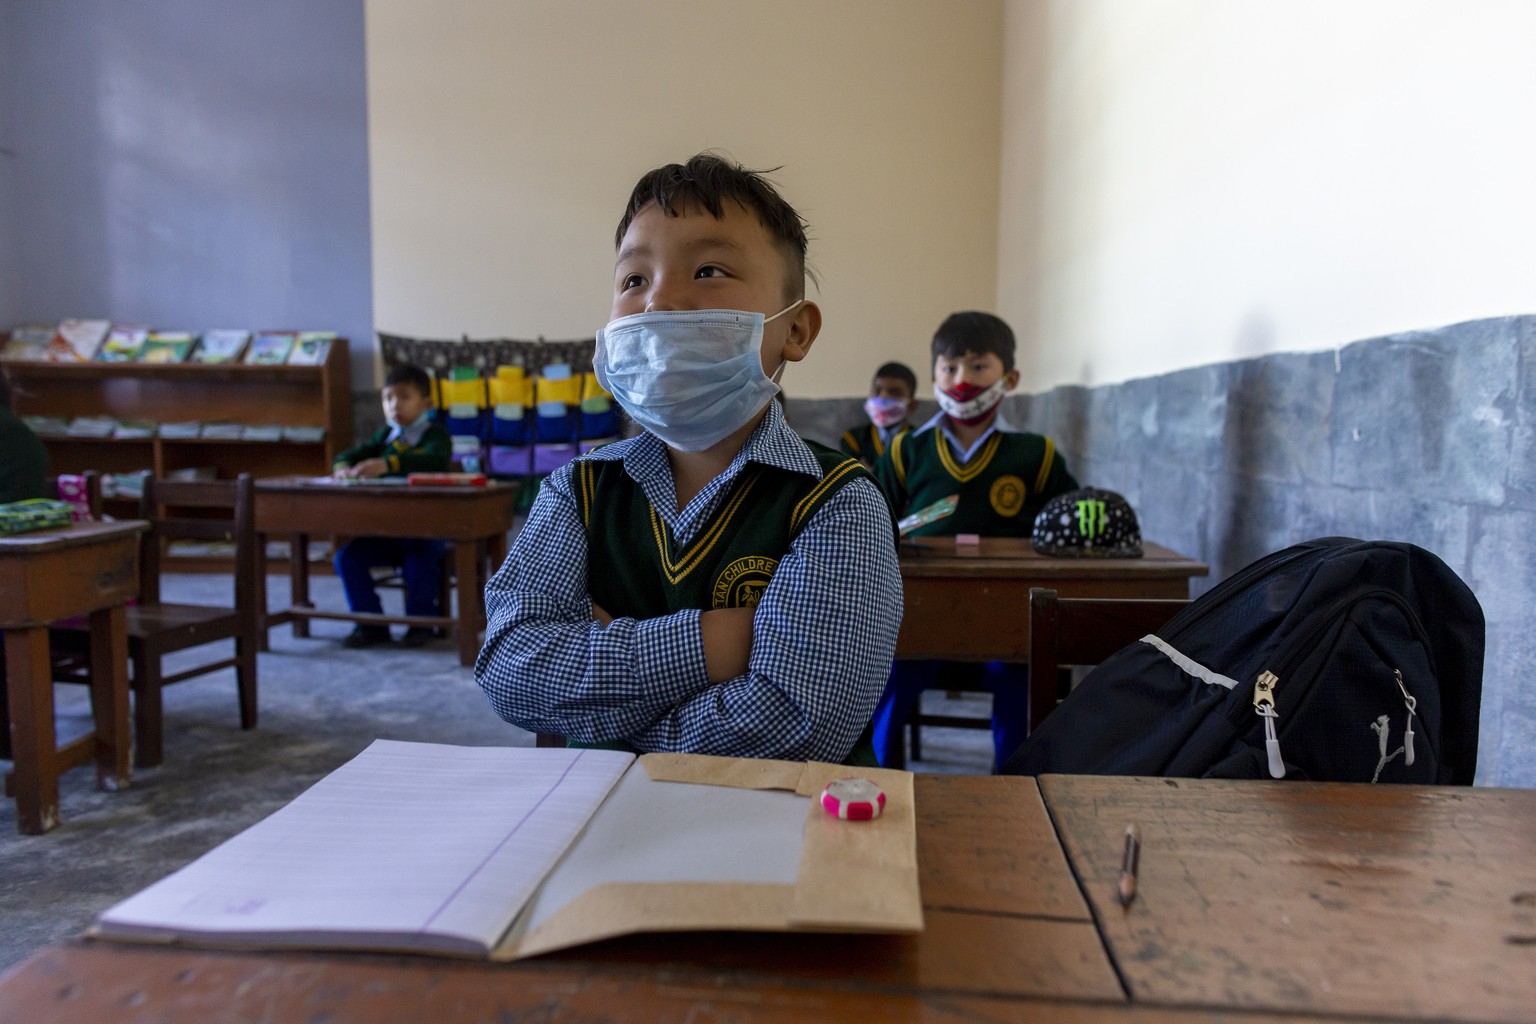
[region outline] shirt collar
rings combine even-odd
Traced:
[[[913,435],[937,428],[944,436],[963,461],[967,461],[994,432],[1005,433],[1020,433],[1007,419],[1000,407],[996,415],[983,433],[967,448],[960,443],[950,429],[946,415],[941,410],[915,431]]]
[[[408,447],[415,447],[420,441],[430,427],[430,415],[425,413],[408,427],[403,428],[396,426],[390,428],[390,432],[386,438],[386,444],[392,444],[400,440]]]

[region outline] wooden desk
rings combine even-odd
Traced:
[[[62,772],[94,758],[100,788],[114,791],[130,781],[127,657],[124,605],[138,594],[139,535],[149,527],[144,521],[132,520],[112,523],[79,523],[58,529],[0,537],[0,629],[4,629],[9,728],[14,769],[6,778],[7,795],[16,796],[19,831],[36,835],[59,825],[58,777]],[[91,695],[94,720],[94,733],[61,747],[57,746],[48,623],[80,615],[90,616]]]
[[[919,936],[692,934],[635,936],[505,965],[419,957],[276,953],[223,953],[83,942],[43,951],[0,982],[0,1020],[193,1021],[258,1018],[269,1022],[434,1020],[780,1021],[902,1019],[1023,1019],[1040,1000],[1071,1000],[1087,1008],[1122,1005],[1124,995],[1056,840],[1033,779],[1001,777],[918,776],[918,854],[927,927]]]
[[[484,486],[339,485],[314,482],[311,478],[290,477],[259,480],[256,485],[256,520],[258,534],[291,534],[294,556],[289,559],[293,603],[288,609],[265,616],[262,636],[273,626],[292,621],[295,636],[308,636],[308,619],[324,618],[381,624],[400,623],[416,626],[452,626],[456,633],[461,664],[472,665],[478,652],[481,632],[485,626],[483,591],[488,574],[497,570],[507,554],[506,534],[512,527],[517,484],[494,482]],[[309,597],[308,562],[304,556],[310,535],[337,535],[349,536],[417,537],[452,542],[457,583],[457,616],[421,617],[316,610]],[[265,608],[265,566],[258,574],[263,591],[260,607]]]
[[[1426,1019],[1526,1022],[1536,1019],[1536,791],[1284,782],[1044,776],[1042,792],[1134,1003]],[[1116,897],[1126,826],[1138,824],[1142,838],[1136,898],[1123,910]]]
[[[896,647],[897,658],[929,658],[959,661],[1028,661],[1028,594],[1031,587],[1050,587],[1064,597],[1165,598],[1188,599],[1190,577],[1207,575],[1209,567],[1156,544],[1144,543],[1143,559],[1084,559],[1050,558],[1036,554],[1026,538],[983,538],[972,554],[961,554],[952,538],[918,538],[903,543],[900,563],[905,598],[904,615]]]

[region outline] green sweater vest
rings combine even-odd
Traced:
[[[894,438],[889,454],[876,465],[876,474],[898,514],[913,513],[951,495],[960,496],[955,514],[914,529],[912,536],[946,536],[967,532],[988,536],[1030,536],[1035,516],[1049,499],[1078,487],[1050,438],[1038,434],[994,431],[967,463],[961,464],[939,427]]]
[[[754,462],[742,471],[712,516],[685,547],[677,545],[671,532],[619,460],[581,459],[574,464],[572,487],[588,538],[588,588],[593,602],[615,617],[654,618],[688,609],[707,610],[756,606],[791,541],[829,499],[851,480],[870,475],[857,461],[815,442],[806,442],[822,469],[821,479]],[[844,764],[877,766],[867,727]],[[633,750],[628,744],[619,742],[597,745],[612,749]]]
[[[884,453],[886,446],[872,422],[846,432],[842,436],[840,447],[842,451],[871,464]],[[910,424],[904,422],[899,425],[892,438],[909,433],[911,429]]]

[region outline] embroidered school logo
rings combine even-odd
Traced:
[[[1103,534],[1107,526],[1106,505],[1104,500],[1076,500],[1078,531],[1083,537],[1096,538]]]
[[[712,596],[712,609],[739,607],[756,608],[777,564],[777,559],[761,556],[747,556],[733,561],[725,567],[715,581]]]
[[[989,497],[991,506],[998,515],[1009,518],[1014,517],[1022,510],[1027,492],[1024,483],[1019,477],[1012,475],[1005,475],[998,478],[990,488]]]

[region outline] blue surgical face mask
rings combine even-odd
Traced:
[[[804,303],[803,298],[771,316],[736,310],[661,311],[640,313],[613,320],[597,333],[593,367],[599,384],[614,397],[630,418],[674,449],[691,452],[706,450],[728,437],[761,411],[780,389],[762,370],[761,351],[764,325]]]

